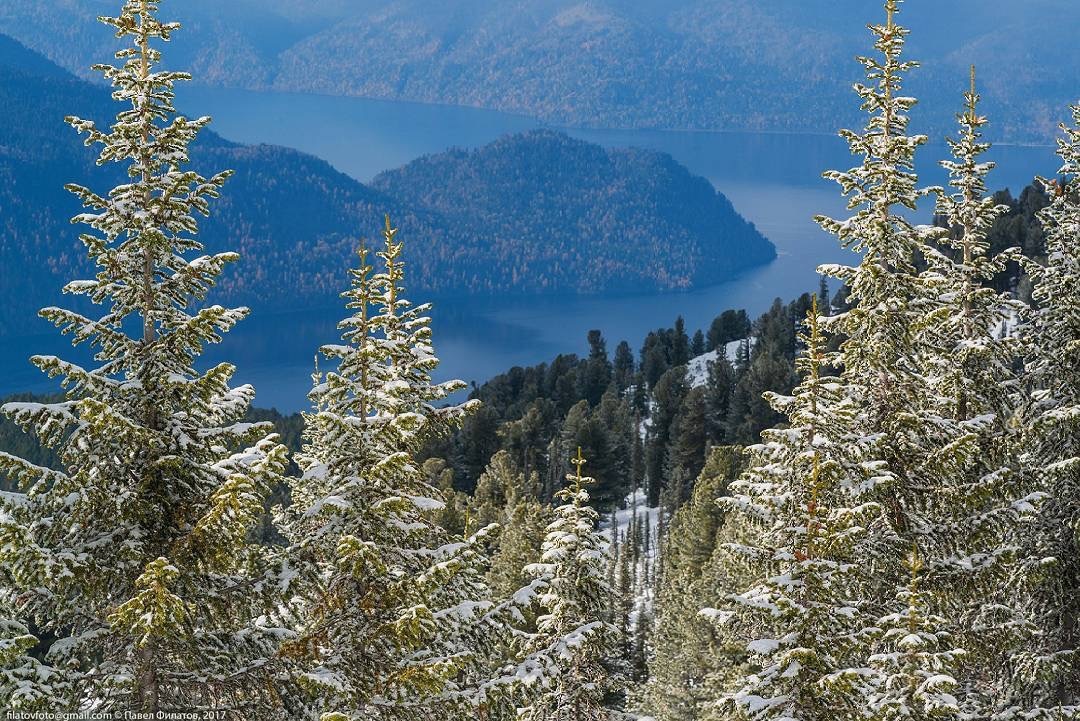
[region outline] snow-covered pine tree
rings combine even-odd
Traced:
[[[517,675],[523,680],[528,703],[519,713],[522,721],[608,721],[624,717],[614,707],[625,692],[625,680],[615,667],[619,665],[618,654],[622,648],[619,629],[609,621],[608,599],[612,591],[607,585],[605,573],[609,561],[607,543],[597,528],[599,516],[589,504],[587,486],[594,480],[581,474],[585,461],[579,450],[572,462],[577,470],[566,477],[570,484],[555,495],[564,503],[557,508],[543,545],[542,561],[526,570],[537,580],[528,590],[539,591],[538,601],[544,612],[537,620],[538,629],[518,667]]]
[[[97,269],[96,278],[69,282],[64,291],[84,296],[105,310],[96,318],[60,308],[45,308],[40,314],[79,343],[95,349],[96,366],[89,369],[55,357],[35,356],[31,361],[50,377],[62,377],[68,395],[62,403],[8,403],[3,412],[59,454],[60,466],[52,470],[0,452],[0,470],[21,483],[22,492],[0,498],[0,567],[4,568],[5,597],[51,641],[45,657],[50,670],[36,669],[25,692],[51,695],[53,712],[87,710],[185,711],[212,708],[257,715],[274,704],[273,682],[262,668],[277,645],[277,633],[252,621],[267,607],[269,587],[260,583],[263,550],[249,541],[249,532],[263,511],[263,498],[284,471],[285,451],[266,426],[240,423],[255,392],[250,386],[228,387],[235,368],[226,362],[201,373],[194,366],[205,344],[216,343],[249,311],[199,305],[236,254],[200,255],[197,216],[206,214],[229,173],[206,178],[187,168],[189,145],[210,120],[179,117],[173,107],[173,87],[189,75],[160,69],[159,44],[169,40],[179,25],[158,20],[158,1],[127,0],[117,17],[102,18],[127,45],[116,54],[121,64],[95,66],[113,86],[113,99],[128,105],[108,130],[74,116],[67,121],[101,149],[98,164],[123,163],[131,180],[102,195],[79,185],[68,186],[89,211],[73,219],[90,229],[80,237]]]
[[[876,504],[862,500],[880,484],[893,481],[875,458],[874,439],[858,432],[858,408],[839,379],[821,372],[837,363],[836,355],[827,352],[815,299],[800,339],[806,348],[797,361],[802,380],[792,396],[765,394],[774,408],[788,418],[790,426],[764,431],[762,444],[751,448],[755,458],[744,476],[730,485],[731,496],[719,499],[724,508],[748,521],[752,533],[745,543],[728,543],[721,547],[735,572],[755,581],[746,590],[728,597],[726,606],[703,611],[716,622],[721,634],[740,643],[749,656],[748,669],[718,702],[750,721],[832,721],[862,717],[865,686],[861,669],[865,660],[866,637],[875,620],[862,607],[870,569],[859,566],[860,548],[866,541],[866,521],[881,511]]]
[[[895,480],[882,493],[869,496],[881,504],[882,514],[870,523],[869,542],[860,546],[858,564],[873,573],[862,607],[876,618],[888,613],[897,591],[908,585],[902,557],[916,543],[932,568],[944,559],[970,555],[971,537],[957,538],[966,498],[956,495],[978,450],[979,437],[956,422],[954,409],[939,407],[958,397],[956,387],[943,401],[936,396],[947,383],[935,377],[945,353],[954,351],[956,338],[948,333],[936,348],[926,321],[941,305],[939,276],[918,272],[917,257],[934,257],[934,245],[948,231],[913,225],[904,214],[915,209],[918,200],[936,189],[920,189],[913,165],[916,149],[928,140],[924,135],[908,135],[909,115],[917,100],[901,94],[904,75],[918,64],[901,58],[909,30],[895,23],[901,0],[885,0],[886,23],[870,25],[879,56],[861,58],[869,82],[854,86],[870,118],[864,132],[841,131],[853,154],[863,156],[862,164],[846,172],[830,171],[824,175],[838,182],[854,214],[842,221],[819,215],[817,222],[846,246],[863,253],[857,267],[826,265],[819,270],[840,280],[847,291],[846,310],[822,320],[829,331],[844,338],[840,348],[841,382],[858,407],[857,424],[859,434],[876,438],[874,453]],[[927,589],[926,601],[942,605],[941,586]],[[948,291],[963,297],[962,283]]]
[[[999,424],[1007,421],[1015,403],[1017,383],[1012,367],[1017,359],[1016,339],[998,335],[1002,325],[1015,325],[1025,313],[1025,305],[986,286],[1011,262],[1019,262],[1019,249],[1006,249],[991,257],[988,234],[998,216],[1008,209],[987,195],[986,176],[996,165],[980,158],[991,146],[982,140],[982,130],[988,119],[978,113],[979,98],[972,66],[970,90],[965,94],[965,111],[958,115],[959,131],[958,139],[946,138],[953,157],[940,163],[949,172],[951,191],[939,192],[936,213],[946,221],[951,232],[942,236],[942,242],[952,253],[939,252],[934,246],[922,248],[929,269],[923,276],[935,301],[931,319],[920,327],[920,342],[928,363],[933,364],[951,416],[962,421],[992,412]]]
[[[327,719],[390,719],[451,718],[461,704],[468,705],[472,670],[484,660],[476,647],[487,639],[485,613],[493,607],[481,572],[479,539],[486,531],[457,542],[436,522],[440,493],[429,484],[414,458],[424,442],[459,425],[477,403],[436,406],[465,385],[460,380],[434,384],[430,377],[436,366],[427,304],[414,306],[403,297],[402,244],[387,217],[381,251],[382,271],[373,275],[365,248],[360,250],[360,267],[351,271],[351,288],[343,293],[352,314],[339,323],[344,343],[323,346],[319,352],[337,366],[324,374],[317,373],[310,397],[315,409],[306,415],[305,446],[297,460],[304,474],[293,489],[294,509],[284,521],[291,543],[289,580],[299,622],[299,636],[282,649],[311,695],[303,705],[307,713]]]
[[[17,618],[17,614],[8,609],[0,612],[0,707],[11,711],[30,712],[48,712],[62,705],[69,690],[63,687],[64,678],[33,655],[32,650],[40,642]],[[7,588],[2,592],[6,595],[11,595],[13,589]],[[11,606],[5,602],[1,609]]]
[[[906,562],[910,578],[907,586],[897,592],[898,609],[879,620],[884,650],[869,657],[868,662],[875,674],[871,677],[875,686],[867,698],[867,709],[873,721],[932,721],[964,718],[955,692],[958,686],[954,673],[965,652],[951,646],[949,634],[941,629],[948,627],[947,620],[932,613],[920,586],[920,572],[925,568],[917,548],[913,549]]]
[[[1018,249],[1007,249],[991,257],[988,233],[1004,208],[987,195],[985,178],[995,165],[981,158],[991,145],[980,138],[987,119],[979,114],[974,66],[956,139],[947,139],[954,159],[942,162],[950,177],[950,190],[940,190],[936,210],[950,228],[939,246],[927,245],[922,251],[928,267],[921,275],[925,316],[915,327],[918,370],[925,391],[920,425],[909,432],[923,450],[922,458],[908,463],[908,475],[935,489],[917,502],[933,523],[933,557],[927,567],[925,600],[935,602],[943,616],[953,620],[952,638],[965,649],[955,672],[963,685],[959,694],[967,706],[978,703],[989,709],[1008,703],[1006,689],[1010,658],[1026,641],[1028,631],[1015,589],[1006,588],[1024,519],[1034,510],[1032,490],[1025,487],[1026,477],[1018,471],[1019,431],[1014,418],[1019,401],[1019,344],[1016,334],[1001,334],[999,329],[1013,325],[1026,314],[1026,306],[989,286],[995,277],[1021,256]]]
[[[918,64],[901,58],[908,30],[894,22],[901,0],[886,0],[887,22],[870,26],[880,57],[861,57],[869,82],[854,87],[870,117],[864,132],[840,130],[853,155],[863,156],[863,163],[849,171],[828,171],[823,176],[838,182],[853,214],[843,221],[819,215],[815,220],[845,246],[863,254],[859,266],[824,265],[819,272],[837,278],[849,288],[849,311],[825,318],[826,328],[846,337],[841,357],[845,382],[867,410],[867,431],[883,434],[882,449],[889,463],[901,467],[910,456],[905,440],[910,420],[908,412],[919,407],[921,384],[917,376],[916,348],[913,330],[923,311],[915,301],[924,296],[915,265],[916,256],[937,233],[914,225],[902,214],[930,191],[918,188],[914,169],[914,151],[928,140],[924,135],[907,135],[908,113],[917,100],[900,94],[903,75]],[[905,495],[920,492],[919,488],[901,489],[886,511],[896,528],[911,528]]]
[[[1071,107],[1072,125],[1061,125],[1065,136],[1059,140],[1060,180],[1041,180],[1052,200],[1039,216],[1046,233],[1046,264],[1030,263],[1029,272],[1034,278],[1034,317],[1024,332],[1029,344],[1028,361],[1031,403],[1022,424],[1025,429],[1023,464],[1048,497],[1041,507],[1024,554],[1027,564],[1020,572],[1035,579],[1028,603],[1041,634],[1017,659],[1018,691],[1024,708],[1032,711],[1038,719],[1070,718],[1080,714],[1080,568],[1080,103]]]

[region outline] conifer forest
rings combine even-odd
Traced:
[[[845,67],[841,135],[848,164],[821,168],[836,200],[812,219],[852,261],[818,263],[819,283],[776,299],[764,313],[720,306],[700,329],[683,319],[609,347],[603,328],[565,342],[566,352],[468,384],[440,372],[440,319],[456,302],[435,290],[571,293],[686,290],[776,260],[773,244],[724,195],[662,154],[600,148],[546,128],[480,148],[428,155],[365,185],[270,145],[242,146],[214,135],[210,116],[185,116],[184,88],[231,71],[200,61],[186,73],[180,42],[239,44],[220,22],[174,23],[175,0],[94,0],[98,37],[54,41],[53,60],[108,48],[80,81],[0,34],[0,117],[39,96],[68,115],[61,139],[34,130],[52,117],[23,112],[21,146],[0,133],[1,331],[51,325],[51,335],[0,335],[5,354],[31,361],[44,383],[4,396],[0,426],[0,707],[5,719],[180,719],[258,721],[1054,721],[1080,718],[1080,103],[1025,106],[1023,127],[1045,124],[1056,158],[1015,193],[1001,189],[981,66],[974,65],[925,112],[955,120],[937,136],[915,132],[924,106],[909,92],[921,45],[905,16],[927,0],[858,2],[861,56]],[[229,340],[267,304],[296,308],[328,289],[336,326],[305,351],[313,361],[292,375],[306,393],[300,413],[263,408]],[[408,74],[361,80],[342,66],[355,45],[374,55],[417,54],[404,2],[384,43],[322,44],[304,75],[319,90],[373,86],[408,96]],[[501,89],[505,106],[551,105],[566,75],[534,97],[533,76]],[[459,105],[474,105],[466,57],[438,66]],[[676,107],[698,127],[716,103],[745,112],[702,87]],[[769,104],[789,130],[802,113],[782,77]],[[559,13],[560,22],[620,22],[598,2]],[[1064,27],[1074,53],[1080,15],[1069,3],[1039,22]],[[592,117],[618,98],[601,97],[596,107],[545,107],[547,117]],[[278,232],[293,240],[264,255],[253,238]],[[301,219],[285,229],[275,221],[290,204]],[[0,1],[0,33],[13,17]],[[350,55],[357,66],[390,60]]]

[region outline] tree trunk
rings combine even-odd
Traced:
[[[138,651],[139,662],[138,681],[138,705],[141,710],[147,712],[157,712],[160,708],[158,679],[156,671],[155,643],[150,641]]]

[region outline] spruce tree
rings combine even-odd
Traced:
[[[706,352],[706,343],[704,334],[702,330],[698,329],[693,335],[690,346],[690,356],[693,358],[701,355]]]
[[[633,355],[629,345],[626,341],[621,341],[616,348],[613,364],[613,380],[617,391],[621,394],[634,383],[634,377],[635,365]]]
[[[588,341],[590,349],[589,356],[580,375],[578,392],[579,396],[587,401],[590,406],[596,406],[612,381],[613,375],[613,367],[608,358],[606,343],[599,330],[591,330],[588,334]]]
[[[1021,580],[1034,581],[1026,599],[1041,635],[1017,657],[1019,692],[1024,707],[1038,718],[1058,719],[1076,713],[1080,705],[1080,597],[1075,589],[1080,588],[1080,104],[1072,106],[1072,125],[1062,125],[1064,136],[1057,143],[1061,159],[1060,180],[1041,180],[1052,202],[1038,214],[1046,235],[1046,264],[1029,263],[1034,282],[1034,318],[1023,334],[1028,340],[1029,393],[1032,400],[1021,423],[1025,427],[1023,465],[1046,496],[1025,545],[1025,567],[1020,571]]]
[[[824,173],[839,184],[852,213],[847,219],[815,218],[822,228],[838,237],[840,244],[863,254],[857,267],[822,265],[821,272],[839,279],[847,293],[843,311],[822,320],[831,336],[840,338],[840,382],[858,410],[856,421],[861,436],[876,438],[874,453],[895,480],[869,495],[881,504],[882,514],[870,523],[872,542],[861,546],[857,562],[873,572],[863,603],[866,613],[876,616],[886,614],[898,589],[907,584],[902,557],[916,542],[931,563],[959,554],[954,533],[941,532],[957,515],[961,499],[943,491],[951,479],[958,479],[975,450],[977,435],[955,433],[958,429],[949,412],[933,406],[938,388],[926,377],[927,361],[935,362],[941,349],[927,349],[920,338],[921,325],[935,309],[933,288],[920,273],[915,259],[928,252],[945,231],[913,225],[904,215],[932,190],[919,188],[913,165],[917,148],[927,142],[926,136],[908,134],[909,114],[917,99],[901,94],[904,75],[918,64],[902,58],[908,30],[895,22],[900,0],[885,0],[886,23],[870,25],[878,56],[859,58],[867,73],[867,83],[854,86],[869,117],[865,131],[841,130],[853,155],[862,156],[861,164],[850,170]]]
[[[285,450],[269,432],[269,425],[240,423],[255,393],[250,386],[228,387],[235,368],[226,362],[204,371],[196,370],[198,355],[248,314],[247,309],[200,305],[235,254],[199,255],[198,222],[229,176],[227,171],[207,178],[188,168],[188,148],[210,118],[189,119],[175,113],[173,87],[190,76],[160,68],[162,46],[179,27],[158,18],[158,1],[127,0],[117,17],[101,18],[124,44],[117,65],[94,66],[113,86],[113,99],[127,106],[108,130],[76,116],[67,120],[93,146],[101,146],[97,163],[124,165],[129,180],[103,195],[80,185],[67,186],[88,210],[73,220],[88,227],[80,237],[98,272],[93,279],[72,281],[64,289],[103,308],[94,317],[53,306],[40,314],[79,344],[95,349],[91,369],[48,355],[31,359],[47,376],[63,378],[67,398],[58,403],[9,403],[3,411],[59,455],[59,469],[47,469],[8,454],[0,454],[0,471],[20,481],[22,492],[0,497],[0,563],[4,598],[49,641],[44,663],[19,663],[21,698],[50,698],[50,712],[137,710],[156,713],[220,708],[247,715],[263,715],[277,703],[267,660],[276,648],[278,631],[255,621],[274,601],[274,588],[262,581],[265,551],[248,540],[263,510],[263,500],[284,470]],[[5,657],[18,656],[30,641],[18,627],[4,623]]]
[[[945,619],[932,613],[920,585],[920,572],[925,568],[916,547],[906,561],[911,580],[897,595],[897,609],[879,620],[885,651],[869,656],[868,663],[875,672],[873,689],[867,696],[868,710],[875,721],[928,721],[965,718],[955,693],[959,685],[955,677],[955,671],[965,652],[951,646],[949,634],[941,630],[949,624]]]
[[[50,712],[64,704],[63,698],[70,692],[64,685],[64,678],[35,656],[32,649],[40,642],[18,619],[8,603],[0,609],[0,707],[10,711],[29,712]],[[5,595],[10,595],[12,589],[5,589]]]
[[[917,200],[929,192],[918,188],[914,169],[915,150],[928,141],[925,135],[907,135],[908,113],[917,101],[900,93],[903,75],[918,63],[900,59],[908,30],[894,23],[901,0],[886,0],[887,23],[870,25],[880,57],[861,57],[869,82],[854,87],[870,117],[864,133],[843,129],[839,134],[847,141],[853,155],[863,156],[863,163],[847,171],[828,171],[823,175],[839,184],[854,214],[841,220],[819,215],[816,219],[823,229],[837,237],[842,245],[863,254],[859,266],[824,265],[820,270],[850,287],[850,310],[830,319],[827,330],[845,335],[842,360],[846,380],[872,414],[869,420],[873,431],[885,434],[885,450],[899,456],[905,431],[902,420],[903,410],[917,407],[918,385],[913,328],[922,311],[913,302],[921,295],[914,259],[933,235],[911,224],[902,212],[915,209]],[[906,510],[896,503],[889,511],[901,525]]]
[[[950,252],[943,252],[930,245],[921,249],[928,267],[922,278],[934,302],[928,317],[917,329],[928,369],[922,371],[940,386],[950,416],[962,422],[988,412],[994,414],[999,425],[1007,421],[1015,403],[1016,381],[1012,368],[1018,355],[1014,338],[998,336],[998,328],[1024,314],[1025,306],[986,286],[1011,262],[1018,261],[1018,249],[1007,249],[991,257],[988,234],[998,216],[1008,209],[987,195],[986,176],[996,165],[980,158],[991,146],[980,138],[987,119],[979,114],[973,66],[970,89],[965,95],[965,111],[958,115],[960,133],[957,139],[947,138],[954,159],[941,162],[950,175],[951,192],[939,191],[937,214],[945,219],[951,232],[943,236],[942,243]]]
[[[924,484],[935,489],[919,502],[933,524],[932,539],[923,540],[932,557],[924,585],[943,616],[954,620],[953,639],[966,650],[956,671],[968,706],[980,703],[989,710],[1009,702],[1001,680],[1010,674],[1010,660],[1030,634],[1015,592],[1005,586],[1015,560],[1017,538],[1027,531],[1022,526],[1037,499],[1024,475],[1018,472],[1019,435],[1014,415],[1019,401],[1019,344],[1016,334],[1001,334],[998,329],[1025,316],[1026,306],[991,288],[992,280],[1019,257],[1019,249],[1007,249],[991,257],[988,235],[997,217],[1007,209],[987,195],[985,178],[995,165],[981,159],[990,146],[980,138],[987,119],[979,114],[974,68],[959,123],[959,136],[948,141],[954,159],[941,163],[950,174],[950,190],[940,191],[936,210],[951,230],[938,245],[928,245],[922,251],[928,268],[921,274],[924,317],[915,327],[918,371],[924,392],[919,427],[908,432],[913,438],[922,435],[923,458],[908,463],[910,477],[926,479]]]
[[[689,390],[683,400],[671,426],[669,443],[665,454],[664,472],[667,479],[674,479],[678,472],[686,479],[695,479],[704,467],[708,439],[706,425],[706,390],[702,387],[697,387]],[[691,482],[686,487],[677,500],[680,504],[689,497]]]
[[[838,357],[827,352],[815,302],[808,316],[806,333],[799,337],[806,350],[797,361],[802,380],[792,396],[766,395],[775,408],[789,419],[790,426],[764,431],[762,444],[753,448],[754,459],[745,475],[730,486],[732,496],[719,499],[724,508],[748,521],[748,540],[721,546],[735,577],[741,574],[753,581],[719,608],[707,610],[722,634],[742,644],[753,671],[742,675],[719,702],[750,720],[819,721],[860,718],[865,688],[862,670],[867,634],[874,625],[863,604],[868,570],[857,563],[867,539],[866,522],[878,512],[876,504],[863,500],[880,484],[891,484],[892,478],[875,459],[874,438],[862,435],[858,428],[859,409],[837,378],[823,374],[821,369],[835,365]]]
[[[360,267],[351,271],[351,288],[343,293],[352,314],[339,323],[344,343],[324,345],[319,352],[337,367],[317,375],[310,395],[314,409],[305,416],[305,447],[297,460],[303,472],[293,491],[294,504],[286,523],[290,540],[289,572],[281,578],[293,594],[298,634],[282,651],[311,697],[301,705],[308,714],[328,719],[418,719],[436,713],[449,717],[469,701],[471,671],[484,662],[475,645],[486,639],[484,614],[492,608],[479,560],[478,536],[456,542],[436,522],[440,493],[428,483],[414,458],[425,442],[458,426],[478,402],[438,407],[463,382],[432,383],[431,374],[436,367],[427,305],[414,306],[403,297],[402,244],[387,217],[379,256],[383,272],[372,274],[365,249],[360,250]]]
[[[537,630],[519,667],[526,682],[527,706],[520,710],[520,718],[526,721],[606,721],[622,717],[612,706],[623,692],[623,679],[611,669],[621,648],[619,629],[609,621],[608,599],[612,591],[607,585],[605,573],[609,560],[608,544],[597,529],[598,515],[589,505],[587,486],[594,480],[581,474],[584,461],[580,449],[573,462],[576,472],[567,476],[570,485],[556,493],[563,504],[557,508],[542,548],[542,561],[528,568],[538,582],[532,588],[540,590],[539,603],[544,612],[537,621]]]
[[[713,445],[723,445],[729,442],[727,434],[727,420],[729,415],[736,383],[736,373],[728,358],[723,354],[707,364],[707,379],[705,385],[705,429],[707,440]]]

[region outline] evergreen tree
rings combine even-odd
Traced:
[[[943,524],[951,523],[959,506],[945,507],[945,502],[956,499],[941,491],[943,481],[961,472],[975,445],[972,435],[963,435],[956,454],[950,452],[957,424],[947,423],[948,433],[938,435],[934,420],[949,416],[930,406],[934,391],[923,376],[923,348],[918,341],[918,326],[933,309],[932,296],[914,261],[942,234],[942,230],[914,226],[905,216],[929,190],[918,188],[914,165],[915,150],[928,141],[924,135],[908,135],[909,111],[918,101],[901,93],[904,74],[918,64],[901,58],[908,31],[894,22],[900,0],[885,0],[887,22],[870,26],[879,56],[859,58],[866,70],[868,83],[854,86],[870,119],[864,131],[841,130],[853,154],[862,157],[861,165],[847,171],[828,171],[825,176],[839,183],[853,215],[842,220],[820,216],[816,219],[823,229],[837,236],[841,244],[863,254],[858,267],[828,265],[818,270],[840,280],[848,290],[844,311],[823,320],[831,335],[843,337],[840,354],[841,382],[858,410],[857,419],[860,436],[877,438],[876,453],[897,480],[873,498],[881,503],[882,515],[872,523],[874,543],[863,546],[859,564],[876,570],[872,585],[866,590],[865,611],[881,616],[907,580],[902,571],[902,556],[916,542],[932,563],[951,554],[940,531]]]
[[[734,363],[736,370],[741,373],[749,367],[751,354],[751,349],[750,338],[748,337],[743,339],[736,349],[736,357]]]
[[[1029,391],[1032,401],[1022,422],[1025,429],[1023,463],[1047,497],[1027,538],[1021,578],[1035,580],[1027,601],[1040,632],[1039,638],[1017,656],[1019,696],[1037,718],[1060,719],[1080,708],[1080,597],[1075,590],[1080,587],[1080,104],[1072,106],[1072,125],[1062,127],[1065,136],[1057,142],[1062,164],[1059,180],[1042,180],[1052,202],[1038,214],[1046,233],[1046,265],[1032,263],[1034,318],[1024,334],[1029,340]]]
[[[511,500],[525,491],[525,478],[516,468],[510,458],[510,454],[505,451],[499,451],[493,457],[477,482],[473,498],[475,510],[473,521],[481,527],[501,521],[505,510],[511,505]]]
[[[892,479],[874,458],[873,438],[862,435],[857,428],[858,410],[843,385],[820,371],[838,360],[826,351],[815,301],[802,340],[806,350],[797,363],[803,379],[792,398],[768,393],[769,401],[790,420],[790,427],[764,431],[762,444],[754,448],[755,459],[745,476],[730,485],[734,496],[720,499],[725,508],[746,518],[755,530],[746,542],[725,544],[722,548],[732,566],[750,566],[750,579],[759,579],[720,608],[708,611],[724,634],[741,641],[755,671],[741,677],[720,701],[748,719],[829,720],[861,717],[864,686],[861,670],[866,631],[873,626],[860,597],[866,586],[865,569],[859,566],[860,547],[867,542],[866,521],[878,512],[875,504],[862,500],[871,489]]]
[[[648,640],[651,636],[652,617],[651,610],[647,607],[639,610],[633,624],[629,654],[630,673],[634,681],[639,684],[647,680],[649,676],[648,664],[649,652]],[[641,694],[640,686],[635,688],[632,698],[638,698]]]
[[[428,484],[414,457],[427,440],[460,424],[478,402],[440,407],[435,405],[465,385],[459,381],[433,384],[430,375],[439,363],[433,352],[427,305],[414,306],[403,297],[402,247],[387,217],[381,259],[384,271],[374,275],[362,248],[360,267],[351,271],[352,287],[343,294],[353,314],[339,323],[345,343],[322,346],[320,353],[337,364],[335,370],[316,375],[310,396],[315,409],[305,417],[305,447],[297,459],[304,475],[296,482],[287,525],[292,546],[282,584],[288,584],[294,597],[299,636],[286,645],[282,654],[294,664],[298,680],[311,694],[303,708],[326,719],[427,719],[433,711],[450,717],[454,703],[468,701],[470,670],[482,662],[473,645],[484,641],[484,616],[492,607],[478,560],[477,536],[455,543],[435,521],[434,513],[443,507],[438,490]]]
[[[526,586],[529,579],[524,569],[541,561],[542,546],[551,517],[550,507],[541,504],[534,498],[526,497],[519,500],[507,510],[505,526],[501,533],[498,548],[492,559],[491,569],[488,578],[495,599],[509,598],[515,591]]]
[[[463,471],[464,481],[461,488],[467,491],[473,490],[473,483],[480,475],[490,459],[500,448],[499,428],[500,422],[498,411],[487,405],[481,405],[468,415],[464,421],[461,436],[463,440],[456,461]]]
[[[705,338],[703,332],[699,329],[693,335],[690,346],[690,357],[696,357],[701,355],[706,352]]]
[[[685,397],[673,422],[670,433],[671,439],[666,453],[665,464],[665,477],[671,480],[678,471],[684,479],[695,479],[700,473],[704,465],[707,444],[706,425],[706,410],[705,389],[701,387],[691,389]],[[687,483],[687,487],[680,497],[679,504],[688,498],[691,484]]]
[[[969,705],[980,695],[992,706],[1007,701],[999,681],[1009,675],[1012,655],[1029,640],[1015,593],[1005,586],[1015,556],[1015,544],[1035,497],[1015,465],[1020,443],[1014,417],[1017,404],[1019,350],[1016,335],[998,333],[999,328],[1025,315],[1026,307],[991,288],[992,281],[1020,251],[1007,248],[990,258],[988,234],[998,216],[1007,209],[986,195],[985,177],[995,165],[980,160],[990,146],[981,140],[981,130],[988,120],[979,114],[973,67],[958,138],[948,140],[954,159],[941,163],[950,173],[951,192],[939,193],[938,212],[952,231],[942,239],[943,248],[928,245],[922,251],[927,267],[920,276],[926,296],[923,320],[916,325],[917,369],[924,388],[921,417],[926,429],[912,429],[910,436],[924,435],[921,460],[908,463],[909,476],[937,489],[919,503],[932,523],[933,544],[926,546],[936,557],[929,583],[949,617],[958,621],[952,636],[966,651],[956,673],[964,682]]]
[[[666,487],[668,479],[665,474],[665,470],[668,448],[672,439],[672,428],[690,388],[687,379],[687,369],[685,365],[680,365],[666,372],[654,388],[653,399],[655,408],[652,415],[646,452],[646,471],[649,505],[654,507],[659,501],[662,490]]]
[[[823,315],[827,316],[831,314],[831,305],[828,281],[827,277],[823,275],[820,277],[818,297],[818,306]]]
[[[596,529],[598,516],[590,506],[586,486],[594,480],[581,475],[581,469],[585,462],[580,451],[573,461],[577,472],[568,476],[569,486],[559,491],[556,497],[564,502],[557,510],[543,545],[542,562],[529,568],[543,590],[538,601],[545,612],[538,620],[538,630],[520,667],[532,670],[528,686],[529,705],[520,712],[523,721],[603,721],[622,717],[612,706],[622,692],[623,680],[610,669],[621,645],[618,629],[607,618],[607,600],[611,593],[604,578],[609,555],[607,544]]]
[[[649,713],[665,721],[700,721],[714,698],[705,680],[732,664],[732,658],[718,636],[714,627],[700,612],[702,608],[720,603],[718,578],[707,577],[706,570],[725,524],[725,514],[716,501],[725,494],[729,483],[738,475],[738,451],[730,446],[713,449],[689,500],[673,516],[664,539],[662,554],[666,570],[655,586],[656,617],[648,639],[653,654],[648,666],[649,678],[644,692],[643,707]]]
[[[622,393],[634,383],[634,377],[635,367],[633,354],[629,345],[626,341],[622,341],[616,348],[615,356],[613,364],[613,379],[618,392]]]
[[[616,414],[615,407],[620,403],[611,395],[606,395],[608,402],[595,409],[590,409],[587,401],[582,400],[572,408],[565,421],[561,435],[561,448],[580,447],[590,454],[591,461],[598,470],[597,475],[604,480],[598,482],[590,497],[597,510],[606,511],[622,500],[630,490],[630,469],[625,462],[628,445],[629,420],[624,413]],[[619,425],[616,415],[622,417],[625,425],[621,430],[611,428],[608,423]],[[561,472],[566,466],[559,464]]]
[[[827,231],[837,236],[842,245],[863,253],[859,267],[827,265],[820,270],[848,285],[850,310],[830,319],[828,329],[847,336],[842,348],[845,381],[872,412],[869,418],[870,430],[885,434],[884,450],[898,466],[907,449],[901,440],[905,433],[903,410],[918,408],[920,387],[914,355],[913,329],[922,312],[914,300],[923,296],[913,259],[925,246],[930,233],[912,225],[900,212],[904,209],[915,210],[917,200],[929,191],[918,189],[913,167],[915,150],[927,141],[926,136],[905,134],[915,99],[900,94],[903,74],[918,64],[900,59],[908,30],[894,23],[900,0],[887,0],[888,23],[871,26],[881,58],[859,58],[866,69],[869,83],[855,86],[870,118],[865,132],[841,131],[853,154],[863,156],[863,164],[848,171],[828,171],[824,176],[839,183],[854,215],[841,221],[820,215],[816,220]],[[904,525],[905,499],[899,497],[889,510],[898,525]]]
[[[547,463],[544,452],[549,438],[555,431],[554,405],[548,399],[540,398],[533,401],[519,419],[506,422],[500,430],[504,448],[510,452],[526,478],[530,478],[534,473],[542,475]]]
[[[959,685],[953,674],[965,652],[950,647],[948,633],[941,630],[949,625],[945,619],[931,612],[919,584],[923,563],[916,548],[906,560],[910,578],[909,584],[897,593],[898,610],[883,617],[879,622],[886,650],[868,657],[869,666],[876,672],[874,678],[875,686],[868,696],[868,709],[875,721],[926,721],[963,718],[955,692]]]
[[[590,347],[590,353],[581,378],[581,387],[579,391],[579,396],[588,401],[591,406],[598,405],[602,396],[612,382],[612,365],[608,359],[606,344],[599,330],[591,330],[588,334],[588,340]]]
[[[705,386],[705,431],[707,440],[713,445],[721,445],[728,442],[727,423],[737,380],[735,370],[726,356],[721,355],[714,361],[707,364],[708,374]]]
[[[267,424],[240,423],[255,393],[250,386],[228,387],[235,368],[226,362],[200,373],[194,367],[204,345],[217,342],[249,311],[199,305],[236,254],[199,255],[198,216],[207,214],[229,172],[206,178],[187,168],[189,147],[210,118],[187,119],[173,110],[173,88],[189,75],[160,69],[160,44],[170,40],[179,25],[158,20],[158,1],[127,0],[117,17],[101,18],[124,43],[115,65],[95,66],[112,83],[114,99],[128,105],[108,130],[74,116],[67,121],[101,151],[97,162],[124,164],[130,181],[102,195],[79,185],[67,186],[89,210],[73,219],[89,228],[80,238],[98,269],[95,278],[70,282],[64,289],[105,308],[97,318],[59,308],[45,308],[40,314],[79,343],[95,348],[96,367],[88,368],[48,355],[31,359],[46,375],[62,378],[68,393],[59,403],[9,403],[3,411],[59,455],[59,469],[48,469],[8,454],[0,454],[0,472],[19,481],[24,492],[0,495],[0,565],[4,598],[48,640],[44,663],[19,660],[30,642],[20,625],[3,622],[3,656],[15,662],[18,687],[11,703],[48,703],[50,712],[141,710],[155,713],[227,708],[242,714],[263,715],[276,705],[268,659],[276,648],[278,631],[255,621],[274,601],[274,590],[262,581],[266,552],[249,540],[271,488],[280,482],[286,455]]]
[[[673,332],[672,341],[671,364],[673,366],[685,365],[690,359],[690,341],[685,328],[685,321],[681,315],[676,320]]]
[[[660,329],[647,335],[640,352],[640,363],[639,370],[644,379],[645,388],[642,390],[651,390],[665,373],[672,367],[672,330]]]

